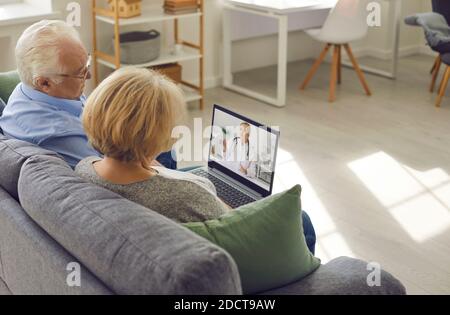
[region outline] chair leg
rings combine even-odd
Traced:
[[[443,86],[444,82],[445,70],[444,72],[444,76],[443,76],[441,81],[437,90],[437,95],[439,96],[441,90]]]
[[[433,74],[435,69],[436,69],[436,67],[439,59],[440,62],[440,54],[435,60],[433,65],[430,71],[430,74]]]
[[[442,80],[438,97],[436,101],[436,107],[440,107],[441,103],[447,87],[450,76],[450,66],[447,66],[444,76]]]
[[[327,44],[321,53],[321,54],[318,59],[317,59],[308,73],[303,83],[300,87],[301,90],[304,90],[307,86],[314,75],[325,58],[331,45],[329,44]]]
[[[434,68],[432,74],[432,79],[430,87],[430,92],[433,93],[434,91],[434,89],[437,78],[438,77],[441,65],[441,61],[440,56],[438,56],[435,62]]]
[[[342,45],[338,45],[338,77],[337,81],[340,86],[342,79]]]
[[[334,45],[334,50],[331,68],[330,83],[330,89],[329,100],[330,102],[334,102],[335,98],[335,93],[336,83],[338,75],[339,53],[339,47],[338,45]]]
[[[367,95],[370,96],[372,95],[368,85],[365,79],[365,77],[358,64],[355,58],[349,45],[350,44],[344,44],[345,49],[349,57],[358,76],[364,88]]]

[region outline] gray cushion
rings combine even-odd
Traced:
[[[0,259],[3,271],[1,275],[11,292],[18,295],[56,295],[86,295],[111,294],[113,293],[82,265],[80,267],[81,287],[68,287],[66,280],[69,273],[67,269],[68,264],[77,260],[72,256],[35,223],[25,212],[18,203],[0,187]]]
[[[0,277],[0,296],[7,295],[11,295],[11,293],[6,285],[2,279]]]
[[[40,148],[32,144],[14,139],[8,139],[4,136],[0,134],[0,186],[6,190],[11,196],[18,200],[17,184],[21,168],[23,164],[30,156],[39,155],[50,155],[57,156],[56,153]]]
[[[104,189],[88,183],[77,177],[67,164],[59,158],[47,156],[36,156],[27,160],[23,166],[19,181],[19,198],[24,209],[40,226],[110,288],[117,294],[241,294],[242,290],[236,265],[228,253],[170,220],[150,210],[122,198],[118,195]]]
[[[428,12],[426,13],[419,13],[415,15],[409,16],[405,18],[405,23],[409,25],[420,26],[424,29],[424,31],[427,42],[431,49],[440,53],[446,53],[450,52],[450,28],[445,18],[440,14],[432,12]]]
[[[448,24],[450,25],[450,1],[442,0],[432,0],[432,11],[440,14],[444,16]]]
[[[4,279],[5,276],[4,275],[3,265],[2,256],[2,249],[1,242],[0,243],[0,279]],[[0,210],[1,212],[1,208]],[[0,236],[1,237],[1,233]],[[1,241],[1,239],[0,240]]]
[[[312,274],[303,280],[284,287],[266,292],[263,294],[274,295],[342,295],[402,295],[406,294],[405,287],[394,277],[389,273],[382,270],[380,280],[381,286],[376,286],[370,287],[367,283],[367,277],[372,272],[367,270],[367,262],[356,259],[345,257],[341,257],[333,260],[327,264],[323,265]]]
[[[0,117],[2,116],[4,109],[6,106],[5,102],[0,98]]]

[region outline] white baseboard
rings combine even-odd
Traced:
[[[206,78],[205,83],[205,89],[214,88],[220,86],[222,86],[222,77],[220,76],[212,76],[214,77],[210,77]]]
[[[438,53],[434,51],[428,46],[422,46],[420,50],[420,53],[426,55],[432,56],[433,57],[437,57]]]
[[[392,56],[392,50],[385,50],[377,48],[371,47],[365,47],[363,48],[354,48],[353,51],[356,57],[370,57],[377,58],[383,60],[390,60]],[[411,46],[407,46],[399,48],[399,57],[405,57],[417,54],[422,54],[433,55],[433,51],[426,46],[413,45]]]

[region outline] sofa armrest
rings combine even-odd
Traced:
[[[387,271],[381,270],[380,279],[380,286],[374,286],[370,287],[367,283],[367,278],[372,271],[367,269],[367,262],[360,260],[347,257],[339,257],[320,267],[312,274],[300,281],[286,286],[263,293],[269,295],[406,295],[406,290],[402,283]]]
[[[60,158],[48,156],[33,156],[26,161],[22,168],[18,184],[20,201],[24,210],[35,222],[91,272],[114,293],[128,295],[153,295],[157,294],[192,295],[234,295],[243,293],[236,264],[230,255],[222,249],[158,213],[123,198],[119,195],[95,185],[86,182],[75,174],[71,168]]]
[[[2,279],[1,277],[0,279],[0,296],[5,295],[11,295],[11,293],[6,285]]]

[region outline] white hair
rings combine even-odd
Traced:
[[[72,40],[81,44],[79,33],[72,27],[63,21],[55,20],[42,20],[26,29],[17,42],[15,53],[18,71],[21,81],[30,86],[34,87],[36,80],[39,76],[48,76],[52,74],[60,73],[64,71],[60,61],[60,56],[61,40]],[[52,79],[57,83],[61,83],[62,78],[56,78]]]

